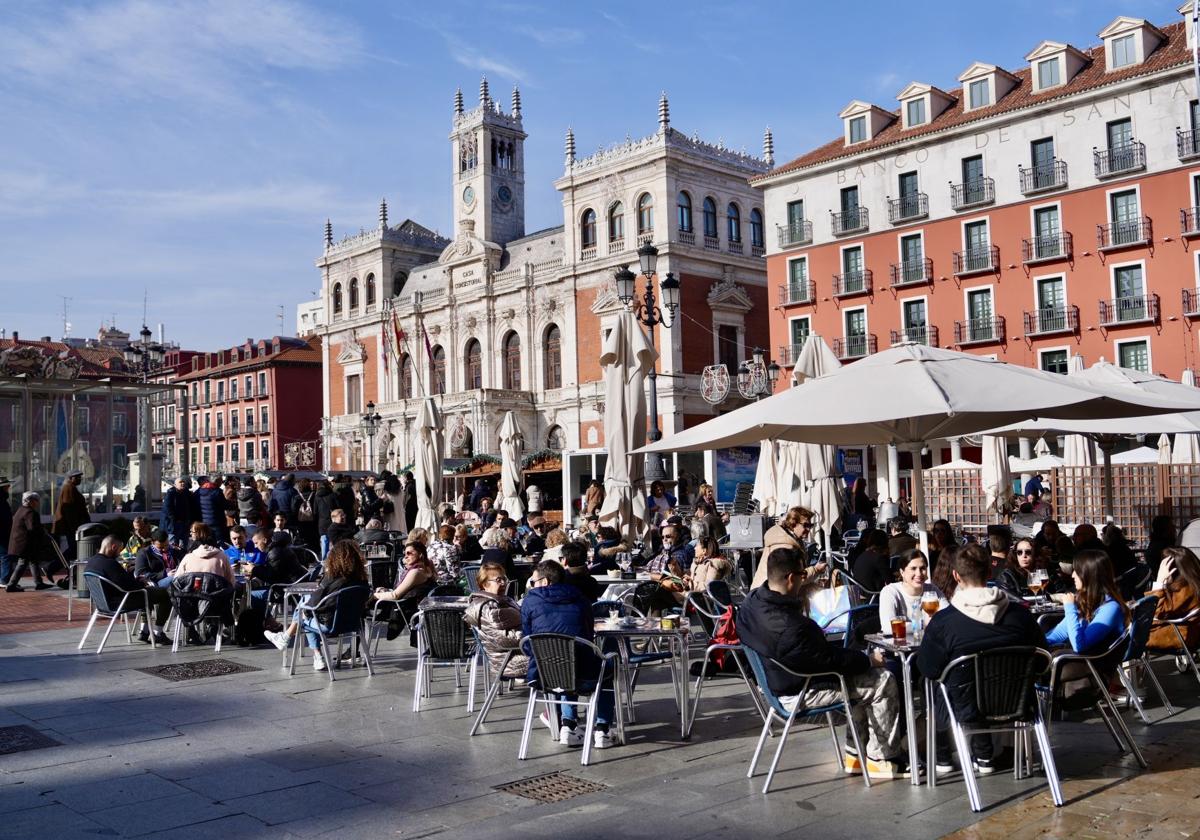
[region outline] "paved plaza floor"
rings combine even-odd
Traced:
[[[1192,677],[1170,674],[1167,691],[1185,711],[1150,727],[1125,714],[1152,767],[1140,774],[1131,758],[1120,756],[1098,720],[1055,724],[1053,739],[1069,805],[1054,810],[1041,777],[1017,782],[1006,772],[980,781],[987,811],[972,815],[957,773],[933,791],[901,780],[877,783],[870,791],[832,765],[827,729],[810,728],[792,735],[771,795],[760,794],[762,778],[744,778],[759,725],[740,680],[710,680],[691,741],[681,742],[666,669],[652,668],[638,687],[638,723],[630,727],[628,745],[594,753],[591,767],[579,766],[579,752],[551,743],[544,727],[536,724],[528,761],[516,760],[525,692],[503,696],[479,735],[470,738],[464,690],[457,691],[448,671],[435,680],[433,696],[418,715],[412,712],[413,652],[405,640],[382,644],[375,678],[360,668],[339,671],[335,684],[305,662],[290,679],[275,649],[226,647],[219,657],[255,670],[177,682],[138,669],[216,658],[210,648],[154,649],[115,633],[103,655],[75,652],[84,624],[79,612],[69,628],[0,634],[0,734],[0,838],[144,837],[207,838],[509,837],[630,838],[718,837],[909,838],[964,837],[1187,837],[1200,835],[1200,688]],[[496,789],[511,782],[556,772],[600,787],[561,801],[541,802]],[[17,596],[0,596],[0,617]]]

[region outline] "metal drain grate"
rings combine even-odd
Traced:
[[[61,745],[58,741],[27,725],[0,727],[0,755],[4,755]]]
[[[544,803],[556,802],[607,789],[607,785],[593,781],[577,778],[560,771],[515,781],[494,787],[495,790],[505,792]]]
[[[163,678],[170,681],[182,681],[247,672],[259,671],[262,669],[223,659],[219,658],[136,669],[142,672]]]

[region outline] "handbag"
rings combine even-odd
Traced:
[[[830,586],[813,591],[809,597],[808,604],[809,616],[821,626],[825,633],[845,632],[848,624],[848,614],[851,607],[849,586],[838,582],[840,577],[835,569],[830,575]]]

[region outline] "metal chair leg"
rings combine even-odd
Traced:
[[[362,639],[360,630],[359,640],[362,642],[361,647],[361,654],[370,677],[375,675],[373,663],[373,655],[370,650],[370,646],[366,639]]]
[[[776,749],[767,773],[762,790],[764,795],[768,793],[786,742],[787,737],[795,718],[794,712],[786,720]]]
[[[108,624],[99,646],[96,652],[98,655],[102,652],[114,626],[121,614],[115,613]]]
[[[954,719],[952,714],[951,726],[959,756],[962,773],[967,789],[970,808],[974,812],[979,812],[982,808],[981,799],[975,774],[973,760],[968,739],[960,724]]]
[[[412,712],[420,712],[420,703],[423,685],[423,670],[425,666],[423,653],[419,650],[418,653],[414,683],[414,690]]]
[[[530,692],[518,754],[518,760],[523,760],[526,758],[528,746],[533,720],[533,714],[536,706],[538,690],[530,688]]]
[[[82,650],[100,614],[98,610],[93,610],[91,617],[80,642],[76,650]]]
[[[1095,682],[1100,691],[1102,700],[1114,717],[1114,724],[1120,731],[1139,765],[1143,769],[1147,769],[1148,765],[1140,749],[1112,700],[1106,686],[1090,660],[1087,664]]]
[[[836,727],[832,712],[826,712],[826,719],[829,727],[833,747],[835,751],[835,763],[844,764],[844,754],[836,733]]]
[[[1152,664],[1147,655],[1143,653],[1140,663],[1149,680],[1153,685],[1164,707],[1168,716],[1176,714],[1178,710],[1172,705],[1153,669]]]
[[[849,698],[843,695],[845,714],[847,720],[847,724],[854,742],[856,751],[862,763],[862,774],[865,787],[869,789],[872,785],[869,770],[867,764],[868,758],[857,725],[854,720],[850,703]]]
[[[762,749],[770,733],[771,721],[774,715],[774,711],[770,710],[766,719],[755,749],[751,759],[747,774],[747,778],[753,778]]]
[[[1037,739],[1042,760],[1054,804],[1059,807],[1065,803],[1058,774],[1049,739],[1049,735],[1044,722],[1040,716],[1034,723],[1034,733]]]
[[[1144,723],[1148,724],[1152,723],[1137,692],[1134,677],[1133,662],[1124,664],[1117,669],[1119,679],[1126,692],[1127,702],[1133,705]]]

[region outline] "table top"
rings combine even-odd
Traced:
[[[636,577],[626,578],[618,574],[593,575],[594,579],[603,584],[634,584],[651,580],[649,573],[638,573]]]
[[[284,591],[288,593],[295,593],[314,592],[318,588],[319,583],[311,581],[303,581],[287,585]]]
[[[911,636],[907,636],[903,642],[899,642],[889,634],[867,634],[864,638],[867,643],[890,652],[906,654],[914,652],[919,649],[920,643],[914,641]]]
[[[418,604],[418,609],[422,610],[436,608],[446,608],[461,609],[465,610],[469,602],[469,596],[454,596],[427,596]]]
[[[635,636],[658,635],[676,635],[690,633],[690,623],[688,619],[680,619],[678,627],[671,629],[662,628],[660,618],[628,618],[619,620],[615,623],[607,619],[596,619],[594,627],[595,635],[626,635]]]

